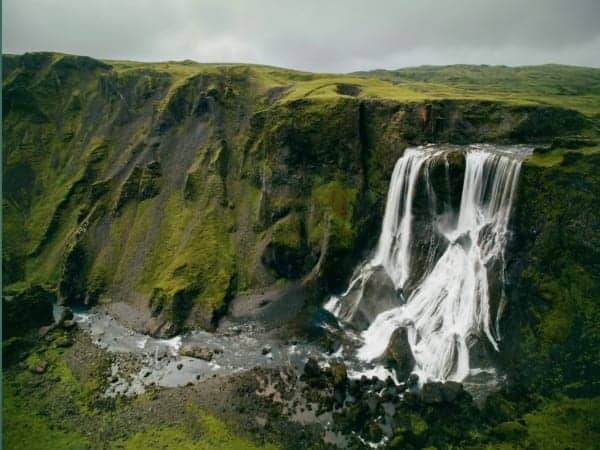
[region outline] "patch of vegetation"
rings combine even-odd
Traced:
[[[445,86],[459,95],[468,96],[483,96],[489,99],[496,99],[511,102],[532,102],[572,108],[591,115],[597,114],[600,107],[600,69],[549,64],[548,65],[515,67],[479,65],[425,66],[388,71],[384,70],[377,70],[369,72],[360,72],[355,75],[385,80],[401,85],[412,86],[416,83],[422,83],[424,87],[430,85]]]
[[[240,450],[277,450],[277,446],[270,444],[259,446],[250,441],[236,435],[219,419],[203,411],[197,410],[197,428],[191,432],[182,425],[167,425],[156,427],[151,427],[144,431],[133,435],[126,439],[112,444],[111,448],[115,450],[119,449],[128,450],[146,449],[167,450],[229,450],[233,449]]]
[[[33,411],[20,401],[19,397],[9,383],[3,383],[3,428],[2,447],[7,450],[27,449],[36,450],[82,450],[90,448],[90,440],[78,432],[57,428],[54,423],[55,419],[41,415],[38,411]]]

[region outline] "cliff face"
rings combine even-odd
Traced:
[[[598,395],[600,388],[597,380],[600,366],[600,225],[598,213],[600,206],[600,153],[597,147],[591,149],[555,150],[533,156],[523,167],[519,188],[519,199],[514,216],[514,238],[509,249],[510,295],[507,311],[502,321],[506,338],[500,356],[514,381],[530,388],[546,392],[564,388],[571,395]]]
[[[375,96],[382,82],[311,75],[264,67],[230,65],[105,63],[88,58],[50,54],[27,54],[19,57],[5,56],[3,93],[4,181],[3,273],[6,285],[15,290],[34,282],[56,289],[62,303],[127,303],[140,313],[143,328],[154,334],[171,335],[186,327],[212,328],[233,298],[272,289],[284,291],[287,286],[302,286],[308,303],[342,287],[362,253],[373,245],[382,215],[389,178],[393,165],[407,145],[429,142],[537,142],[587,132],[591,121],[576,111],[554,107],[463,99],[430,101],[417,92],[403,100],[396,91]],[[526,169],[523,197],[538,215],[523,213],[522,226],[527,235],[527,221],[547,214],[544,203],[533,201],[538,178],[554,187],[553,169]],[[540,246],[527,237],[528,249]]]

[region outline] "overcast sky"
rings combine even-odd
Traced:
[[[4,53],[18,53],[37,50],[57,51],[109,59],[126,59],[150,61],[191,59],[202,62],[253,62],[308,70],[342,72],[380,68],[390,69],[414,65],[468,63],[518,65],[558,63],[600,67],[600,0],[285,0],[3,0],[2,36]]]

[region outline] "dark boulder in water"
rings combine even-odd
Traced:
[[[386,311],[401,305],[403,301],[402,293],[396,289],[392,281],[383,266],[379,266],[369,270],[371,271],[362,280],[356,283],[344,297],[341,310],[338,315],[346,322],[352,324],[356,329],[361,330],[368,328],[369,324],[382,312]]]
[[[74,316],[73,312],[70,307],[65,307],[61,312],[58,321],[57,320],[58,325],[63,325],[65,321],[68,321],[73,320]]]

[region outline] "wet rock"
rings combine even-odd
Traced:
[[[182,363],[178,363],[176,367],[177,367],[178,370],[181,370],[183,368],[183,364]]]
[[[372,416],[376,414],[378,412],[380,404],[381,404],[381,400],[378,395],[377,395],[373,393],[369,393],[365,398],[365,402],[368,408],[369,412]]]
[[[421,393],[421,398],[424,403],[430,404],[443,403],[441,402],[451,403],[457,400],[463,395],[464,391],[462,384],[457,382],[449,381],[444,383],[440,382],[430,382],[424,384]]]
[[[41,338],[47,338],[51,332],[55,329],[54,325],[47,325],[49,326],[44,326],[39,329],[38,332],[38,336]]]
[[[384,401],[392,402],[398,399],[399,393],[395,386],[386,386],[381,393],[381,396]]]
[[[442,383],[438,382],[428,382],[423,385],[421,392],[421,400],[427,404],[431,404],[442,403],[443,399],[442,388]]]
[[[383,267],[376,267],[368,278],[363,286],[359,283],[348,293],[344,301],[344,305],[354,305],[359,302],[357,309],[352,312],[351,316],[346,318],[354,327],[360,330],[366,329],[379,313],[393,308],[402,304],[402,296],[397,292],[391,279]],[[342,315],[345,316],[351,311],[342,311]]]
[[[407,382],[406,384],[408,388],[414,388],[418,385],[419,379],[418,375],[414,374],[410,374],[408,377]]]
[[[385,387],[385,383],[383,381],[376,377],[373,377],[371,380],[371,384],[373,391],[378,392],[379,392]]]
[[[386,350],[385,355],[387,359],[386,364],[395,370],[397,378],[400,380],[404,380],[409,376],[415,365],[415,360],[409,345],[407,329],[405,328],[397,328],[394,332],[391,337]]]
[[[65,307],[62,311],[57,322],[59,325],[63,325],[65,321],[71,321],[75,318],[74,317],[73,311],[69,307]]]
[[[75,328],[77,324],[76,323],[74,320],[64,320],[66,321],[62,322],[62,328],[64,328],[66,330],[70,330]]]
[[[310,357],[305,365],[303,374],[301,377],[301,379],[314,388],[324,388],[331,384],[330,375],[329,371],[322,371],[316,359],[312,357]]]
[[[268,344],[264,346],[261,351],[262,355],[266,355],[270,353],[271,353],[272,349],[270,345],[269,346]]]
[[[37,362],[31,366],[30,370],[32,373],[41,374],[45,373],[49,365],[47,361],[41,361]]]
[[[344,402],[346,397],[346,392],[344,388],[342,387],[335,387],[334,390],[334,402],[339,406],[343,405]]]
[[[187,343],[182,346],[180,350],[180,354],[184,356],[200,359],[207,361],[211,361],[213,357],[213,351],[207,348],[197,344],[193,344]]]
[[[463,395],[465,391],[464,392],[463,386],[461,383],[451,381],[445,382],[442,387],[442,395],[445,402],[453,402]]]
[[[321,371],[318,362],[315,358],[311,357],[310,357],[306,363],[304,367],[304,373],[305,377],[309,378],[318,377],[321,375]]]

